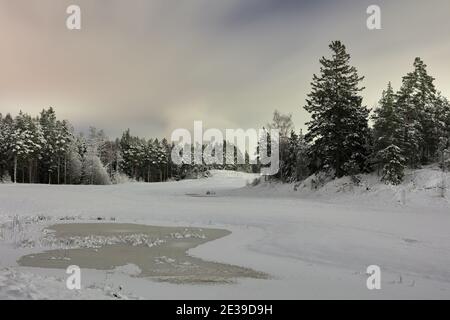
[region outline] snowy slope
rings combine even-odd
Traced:
[[[160,298],[247,299],[357,298],[370,299],[403,298],[450,298],[450,207],[447,200],[436,196],[436,191],[426,187],[435,185],[439,174],[431,168],[411,173],[403,186],[393,188],[378,183],[375,177],[368,176],[362,181],[370,187],[347,188],[345,180],[332,181],[316,191],[306,186],[293,190],[293,185],[263,184],[256,187],[245,186],[256,176],[242,173],[215,171],[212,178],[157,184],[131,184],[102,186],[0,185],[0,223],[10,226],[15,215],[20,223],[19,232],[12,233],[10,228],[3,228],[0,243],[0,298],[7,298],[114,298],[111,292],[122,286],[124,297]],[[58,221],[83,222],[94,221],[100,217],[109,220],[168,226],[193,226],[222,228],[232,231],[231,235],[190,250],[191,254],[205,259],[253,268],[271,275],[269,280],[254,279],[238,280],[236,284],[220,285],[175,285],[134,278],[120,272],[83,271],[83,290],[76,295],[67,292],[63,281],[66,276],[62,270],[22,268],[15,262],[21,255],[43,251],[39,246],[40,229]],[[366,287],[366,267],[375,264],[382,268],[382,291],[369,291]],[[398,190],[404,190],[406,202],[396,200]],[[17,245],[31,239],[37,247]],[[41,294],[36,296],[35,287]]]
[[[323,183],[318,183],[319,179],[315,176],[311,176],[301,183],[285,184],[274,182],[266,182],[262,179],[260,184],[254,187],[248,188],[244,191],[248,196],[254,195],[259,196],[263,195],[273,197],[292,197],[306,199],[314,199],[327,202],[361,204],[368,206],[378,207],[381,201],[385,206],[389,205],[416,208],[422,207],[425,209],[429,207],[435,208],[437,206],[443,207],[444,209],[449,207],[450,191],[450,173],[443,173],[437,166],[433,165],[421,169],[413,170],[407,169],[403,183],[398,186],[387,185],[381,182],[379,177],[376,173],[361,175],[357,176],[362,180],[356,186],[349,177],[334,180],[324,179]],[[445,197],[442,197],[442,189],[443,181],[446,188]],[[239,193],[243,193],[240,189]]]

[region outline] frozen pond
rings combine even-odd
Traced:
[[[71,265],[77,265],[81,268],[104,270],[113,270],[120,267],[134,265],[134,276],[152,278],[159,281],[166,281],[174,283],[224,283],[231,282],[236,278],[267,278],[266,274],[238,266],[207,261],[187,255],[187,251],[200,245],[230,235],[229,231],[220,229],[148,226],[135,224],[92,223],[90,224],[60,224],[49,227],[49,236],[54,244],[58,244],[58,249],[30,255],[24,256],[18,260],[19,265],[31,267],[50,268],[66,268]]]

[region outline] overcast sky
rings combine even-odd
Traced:
[[[319,71],[319,57],[329,55],[328,44],[333,40],[343,40],[352,56],[352,62],[365,77],[364,103],[372,108],[389,80],[397,90],[403,75],[410,71],[415,57],[422,56],[436,80],[436,85],[445,95],[450,96],[450,0],[394,0],[389,1],[363,0],[176,0],[0,0],[0,112],[16,114],[20,109],[36,115],[43,107],[54,106],[59,117],[68,119],[81,130],[93,125],[104,129],[110,137],[115,137],[128,127],[136,134],[148,137],[168,137],[175,128],[193,128],[193,120],[202,120],[207,127],[226,128],[256,128],[268,122],[274,109],[293,114],[297,129],[302,128],[308,116],[303,107],[313,74]],[[78,4],[82,10],[82,31],[70,31],[65,27],[66,9],[71,4]],[[370,31],[366,28],[366,9],[371,4],[379,4],[382,10],[382,30]]]

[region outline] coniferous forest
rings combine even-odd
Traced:
[[[267,127],[280,129],[280,169],[277,175],[271,178],[287,182],[300,181],[313,173],[324,172],[335,177],[351,176],[356,179],[359,173],[378,172],[381,180],[389,184],[400,184],[403,178],[405,168],[418,168],[423,165],[439,163],[443,169],[449,168],[450,126],[450,103],[434,85],[434,78],[428,74],[425,62],[416,57],[410,72],[403,77],[401,87],[396,90],[389,81],[382,93],[377,107],[371,110],[363,104],[362,91],[364,78],[350,62],[351,58],[345,46],[339,40],[330,43],[331,57],[320,59],[320,72],[314,75],[304,108],[311,116],[306,132],[295,132],[291,116],[274,112],[273,120]],[[0,115],[0,178],[2,182],[64,184],[102,184],[119,183],[128,179],[147,182],[155,182],[194,177],[212,168],[258,172],[260,165],[175,165],[171,160],[172,143],[165,139],[147,139],[133,136],[130,130],[126,130],[120,139],[110,140],[103,131],[92,127],[87,134],[78,133],[68,120],[59,120],[54,109],[49,107],[36,116],[20,112],[16,115]]]

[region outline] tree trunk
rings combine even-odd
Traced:
[[[67,157],[65,154],[64,161],[64,184],[67,184]]]
[[[57,173],[57,184],[60,184],[60,157],[58,157]]]
[[[30,184],[33,183],[32,174],[33,160],[29,160],[29,182]]]
[[[38,160],[36,160],[34,164],[34,181],[37,181],[37,183],[40,183],[39,170]]]
[[[443,198],[445,198],[446,192],[446,187],[445,164],[445,150],[443,150],[442,153],[441,165],[442,167],[441,184],[441,192],[440,196]]]
[[[14,156],[14,183],[17,183],[17,156]]]

